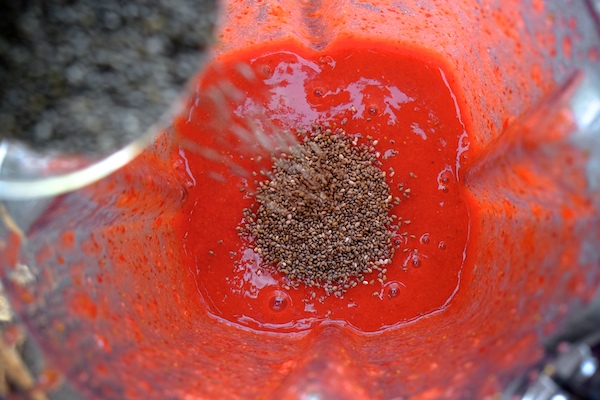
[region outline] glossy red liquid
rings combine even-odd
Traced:
[[[298,332],[322,321],[346,322],[363,331],[375,331],[441,310],[449,305],[460,284],[461,271],[469,260],[469,214],[462,195],[462,168],[468,155],[469,141],[457,99],[452,90],[451,79],[432,55],[425,52],[404,53],[387,45],[354,41],[340,43],[325,54],[317,54],[287,45],[284,49],[262,47],[258,50],[238,52],[215,60],[198,79],[199,96],[189,102],[190,113],[175,122],[181,145],[177,150],[181,173],[188,181],[188,196],[176,226],[184,245],[184,266],[192,272],[200,294],[198,307],[205,307],[215,316],[255,329]],[[367,282],[349,290],[343,298],[328,297],[320,288],[288,288],[285,276],[259,268],[261,261],[250,244],[238,238],[236,228],[242,222],[242,208],[252,205],[255,186],[253,173],[270,168],[270,153],[277,145],[273,137],[281,131],[310,126],[315,123],[341,127],[363,144],[374,140],[393,196],[403,200],[392,212],[403,219],[394,239],[399,248],[387,270],[387,282],[378,282],[376,273],[367,276]],[[256,129],[264,133],[264,137],[255,138]]]

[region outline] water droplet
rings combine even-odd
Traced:
[[[420,238],[420,243],[423,244],[429,244],[430,242],[429,233],[424,233]]]
[[[438,189],[443,190],[447,187],[446,186],[455,182],[455,178],[453,174],[452,170],[450,166],[446,165],[446,167],[439,173],[437,178],[438,184]],[[448,191],[443,191],[446,192]]]
[[[262,68],[262,70],[263,76],[267,78],[272,76],[273,72],[270,66],[266,65],[265,64]]]
[[[322,97],[324,93],[322,88],[316,88],[313,90],[313,94],[317,97]]]
[[[440,240],[438,247],[440,248],[438,249],[444,250],[446,249],[446,245],[445,242],[441,241]]]
[[[422,265],[420,257],[416,254],[412,256],[412,266],[416,268],[418,268]]]
[[[398,297],[400,294],[400,288],[401,284],[397,282],[391,282],[387,285],[386,290],[386,296],[388,299],[392,299]]]
[[[289,295],[282,291],[276,290],[273,294],[269,300],[269,306],[272,310],[276,312],[280,312],[286,309],[289,304]]]
[[[335,68],[336,63],[334,59],[330,56],[324,56],[320,57],[319,61],[321,65],[327,65],[332,68],[331,69]]]
[[[368,108],[368,111],[371,116],[372,115],[377,115],[378,113],[378,108],[375,106],[373,105]]]

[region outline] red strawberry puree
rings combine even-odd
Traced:
[[[446,308],[459,288],[462,267],[468,260],[469,217],[461,186],[463,166],[468,156],[469,140],[461,114],[461,108],[450,84],[452,78],[434,56],[423,51],[399,52],[382,43],[353,41],[340,42],[326,53],[316,54],[293,46],[265,48],[235,53],[215,60],[199,79],[198,86],[203,94],[190,105],[190,112],[177,122],[177,132],[184,138],[180,155],[187,166],[186,173],[191,184],[178,227],[185,247],[183,264],[193,272],[206,307],[213,315],[253,328],[281,331],[301,331],[321,321],[344,321],[363,331],[376,331],[395,324],[409,321]],[[242,218],[241,210],[255,201],[251,195],[261,170],[270,168],[270,149],[258,146],[249,149],[243,137],[231,133],[234,126],[252,136],[252,127],[273,132],[311,126],[315,123],[341,127],[352,137],[361,136],[357,143],[374,142],[393,195],[403,200],[392,211],[403,219],[393,241],[399,248],[387,270],[387,282],[378,282],[376,272],[365,277],[369,283],[350,289],[342,299],[326,296],[324,290],[303,286],[290,289],[284,276],[259,268],[261,261],[252,244],[239,240],[236,229]],[[214,93],[222,93],[227,97],[225,109],[220,108]],[[215,126],[215,112],[221,112],[222,120]],[[236,102],[235,93],[243,94],[243,100]],[[207,149],[211,150],[212,157],[206,158]],[[259,173],[257,179],[251,175],[252,171]]]

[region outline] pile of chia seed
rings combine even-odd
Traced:
[[[141,135],[165,113],[187,81],[201,67],[201,58],[210,41],[215,17],[215,0],[156,0],[134,1],[110,0],[5,0],[0,3],[0,138],[17,138],[35,149],[74,153],[105,153],[115,150]]]
[[[244,210],[245,223],[240,230],[240,236],[248,238],[254,244],[254,250],[262,257],[263,263],[286,275],[293,286],[304,285],[324,288],[328,295],[342,296],[348,289],[364,281],[366,274],[379,270],[379,276],[385,278],[385,266],[390,263],[395,250],[391,243],[394,216],[390,212],[394,202],[373,145],[359,144],[340,129],[334,131],[318,126],[313,126],[312,130],[299,132],[304,136],[300,144],[274,158],[271,170],[266,173],[267,179],[259,183],[255,195],[257,205]]]

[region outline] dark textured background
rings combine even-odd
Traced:
[[[40,150],[50,149],[64,152],[107,153],[131,141],[148,129],[166,111],[186,82],[201,66],[201,56],[210,44],[215,17],[215,0],[1,0],[0,5],[0,138],[17,138]]]

